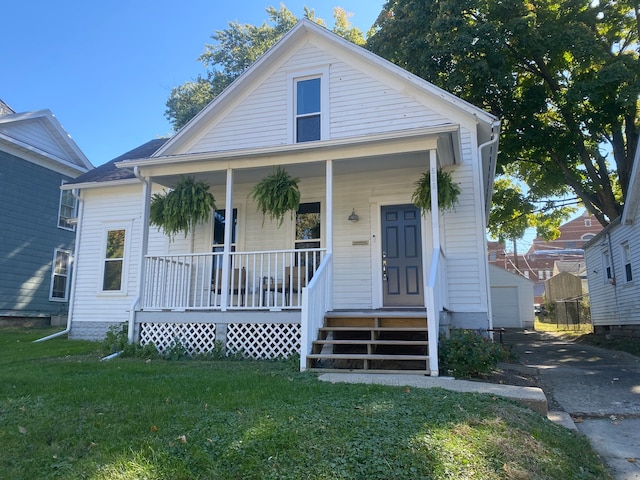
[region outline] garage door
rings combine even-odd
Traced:
[[[520,317],[518,291],[518,287],[508,286],[500,287],[494,285],[491,289],[492,315],[493,317],[493,327],[514,328],[522,328]]]

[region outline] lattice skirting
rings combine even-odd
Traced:
[[[228,325],[226,346],[229,353],[242,353],[245,357],[257,359],[269,359],[281,357],[287,357],[300,352],[301,343],[300,339],[301,333],[299,324],[266,324],[244,323],[232,323]]]
[[[150,343],[154,344],[160,353],[164,353],[169,348],[171,348],[178,340],[190,355],[207,353],[213,351],[215,343],[215,324],[209,323],[140,323],[140,344],[145,345]]]

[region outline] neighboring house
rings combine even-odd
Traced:
[[[507,271],[494,265],[489,265],[493,328],[530,328],[534,327],[533,291],[533,282],[516,273]]]
[[[83,207],[78,226],[79,241],[70,328],[71,338],[101,338],[109,327],[126,323],[131,341],[152,342],[162,351],[178,339],[191,352],[209,351],[217,339],[230,351],[261,358],[300,353],[302,369],[320,366],[321,362],[348,363],[350,368],[387,369],[386,360],[421,363],[421,371],[438,375],[437,340],[439,328],[464,327],[485,330],[492,328],[485,237],[498,145],[499,123],[494,117],[307,20],[303,20],[170,140],[154,140],[65,186],[78,192]],[[148,224],[151,194],[171,187],[184,174],[209,182],[218,207],[210,223],[198,225],[193,235],[178,235],[171,241]],[[250,197],[250,189],[278,165],[300,179],[301,201],[299,211],[280,226],[263,217]],[[422,212],[411,204],[415,181],[426,171],[434,181],[439,168],[449,171],[462,190],[455,210]]]
[[[61,185],[90,170],[92,165],[49,110],[16,113],[0,100],[0,200],[4,207],[0,215],[0,315],[3,322],[37,318],[42,322],[49,322],[51,317],[65,317],[67,312],[75,236],[76,201],[70,191],[61,191]]]
[[[613,221],[601,232],[585,245],[585,252],[590,299],[591,319],[596,332],[619,330],[640,335],[640,272],[637,268],[640,264],[640,184],[640,142],[636,151],[631,178],[622,215]]]
[[[544,282],[558,273],[566,271],[582,278],[585,284],[586,292],[586,275],[583,245],[601,231],[603,227],[594,216],[584,211],[580,216],[565,223],[559,227],[560,234],[558,238],[548,241],[541,238],[535,238],[527,253],[515,255],[511,252],[507,254],[505,244],[497,242],[488,242],[488,251],[489,263],[509,271],[518,273],[534,282],[534,304],[544,304],[547,300],[544,295],[545,291]]]

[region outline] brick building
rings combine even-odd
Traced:
[[[544,304],[544,281],[561,272],[569,272],[586,280],[586,273],[584,255],[582,248],[585,243],[599,233],[603,228],[596,218],[585,211],[582,215],[560,226],[560,236],[554,240],[546,241],[541,238],[534,239],[531,246],[527,252],[516,256],[511,252],[506,252],[506,244],[498,242],[488,242],[488,255],[489,263],[509,271],[518,273],[535,282],[534,289],[534,304]]]

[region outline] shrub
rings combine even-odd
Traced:
[[[452,331],[450,337],[441,339],[439,346],[439,360],[442,371],[457,378],[464,378],[478,376],[491,373],[496,367],[498,362],[506,360],[509,353],[499,344],[495,343],[471,330],[456,329]]]
[[[121,351],[121,356],[125,357],[148,358],[158,357],[158,352],[156,347],[152,342],[143,346],[138,343],[128,343],[127,324],[115,325],[109,328],[103,340],[100,345],[100,352],[105,356]]]

